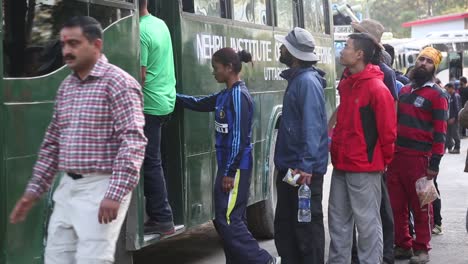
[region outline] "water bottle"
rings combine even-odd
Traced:
[[[310,200],[311,196],[311,191],[307,184],[304,184],[299,187],[298,192],[298,222],[310,222],[311,220]]]

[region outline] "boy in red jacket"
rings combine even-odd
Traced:
[[[383,246],[382,235],[382,227],[380,213],[382,173],[393,158],[394,142],[396,138],[396,122],[394,100],[383,81],[383,74],[378,67],[370,63],[375,60],[380,60],[381,50],[378,40],[366,33],[350,34],[345,47],[341,54],[340,63],[346,67],[343,78],[338,88],[340,95],[340,106],[337,113],[337,121],[332,139],[331,150],[332,162],[334,166],[332,178],[329,202],[329,227],[331,240],[330,247],[329,263],[350,263],[353,227],[355,223],[358,231],[358,256],[361,264],[381,263]]]

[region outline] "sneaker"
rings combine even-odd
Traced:
[[[413,256],[413,252],[412,249],[406,249],[399,247],[395,247],[394,251],[394,255],[395,259],[409,259]]]
[[[147,234],[160,234],[161,236],[165,236],[170,235],[175,233],[175,229],[174,224],[173,222],[157,222],[152,220],[148,220],[144,225],[144,233]]]
[[[412,257],[411,258],[409,263],[412,264],[424,264],[430,262],[428,252],[423,250],[419,250],[417,251],[416,251],[414,256]]]
[[[452,150],[447,151],[451,154],[460,154],[460,149],[454,149]]]
[[[433,229],[432,230],[432,234],[436,235],[440,235],[444,233],[443,232],[441,225],[435,225]]]
[[[272,257],[271,261],[268,263],[273,264],[281,264],[281,259],[278,255],[278,257]]]

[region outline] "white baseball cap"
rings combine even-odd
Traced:
[[[280,35],[275,36],[275,39],[285,45],[287,49],[294,57],[303,61],[317,61],[319,60],[318,56],[314,53],[315,45],[315,41],[311,33],[304,29],[299,27],[295,27],[287,36],[278,36]]]

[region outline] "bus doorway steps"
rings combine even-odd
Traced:
[[[178,235],[186,231],[186,229],[184,225],[176,225],[175,228],[175,233],[170,235],[164,236],[163,235],[162,239],[160,234],[152,234],[146,235],[144,236],[144,240],[143,247],[145,247],[149,245],[151,245],[159,241],[167,239]]]

